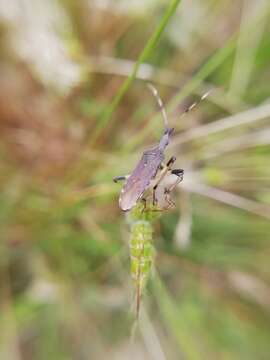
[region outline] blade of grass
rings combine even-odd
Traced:
[[[185,84],[178,94],[172,99],[170,103],[167,107],[168,111],[168,114],[175,109],[182,100],[194,92],[195,92],[196,88],[200,86],[205,79],[210,75],[232,54],[236,47],[239,31],[236,31],[227,41],[222,48],[217,50],[201,68],[197,71],[189,82]],[[152,132],[153,127],[155,124],[154,120],[160,116],[160,114],[157,114],[148,126],[138,133],[136,137],[129,141],[125,148],[126,152],[132,151],[136,146],[143,142],[148,134]],[[252,33],[258,24],[266,18],[269,14],[269,8],[265,9],[265,7],[263,7],[260,12],[255,15],[250,21],[242,31],[245,31],[247,36]]]
[[[178,104],[186,97],[192,93],[202,82],[205,79],[217,69],[227,58],[236,48],[239,31],[236,31],[228,40],[226,44],[221,49],[217,50],[213,56],[203,65],[193,77],[182,89],[179,94],[177,94],[171,102],[169,109],[175,109]],[[248,22],[242,30],[247,36],[253,33],[256,28],[269,14],[269,8],[262,7],[255,15],[255,16],[251,18],[249,24]]]
[[[181,0],[172,0],[158,26],[146,44],[137,61],[134,66],[133,70],[131,74],[124,82],[116,95],[101,116],[95,129],[90,139],[90,143],[93,143],[97,139],[101,132],[109,121],[112,114],[118,105],[136,77],[138,71],[141,64],[145,62],[148,58],[156,46],[171,17],[173,16]]]
[[[190,328],[190,321],[189,316],[174,303],[171,297],[164,284],[156,271],[155,275],[155,279],[152,283],[154,295],[158,304],[160,313],[163,321],[169,334],[174,337],[178,345],[180,354],[179,358],[184,358],[192,360],[198,360],[202,358],[200,350],[197,345],[198,339],[190,334],[193,332]],[[189,320],[188,324],[185,322]]]
[[[209,147],[209,144],[207,147],[206,153],[201,155],[204,160],[207,160],[223,156],[229,153],[242,151],[254,147],[270,145],[270,127],[268,128],[264,128],[255,132],[242,135],[234,137],[226,138],[224,140],[214,144],[214,145]]]
[[[218,68],[219,65],[223,63],[226,58],[235,50],[237,43],[239,32],[240,31],[236,31],[227,42],[225,46],[218,50],[216,52],[201,68],[193,77],[190,82],[185,85],[180,92],[180,93],[175,96],[170,105],[174,109],[183,99],[194,91],[201,83],[205,79]],[[259,11],[257,11],[246,25],[242,27],[241,31],[245,33],[246,36],[250,36],[254,31],[269,14],[269,8],[262,6]]]
[[[265,104],[234,115],[229,116],[216,121],[199,126],[186,131],[179,135],[174,139],[170,145],[172,148],[184,143],[200,138],[209,136],[216,133],[234,128],[238,126],[245,126],[257,121],[267,119],[270,115],[270,104]]]
[[[148,81],[174,88],[180,91],[182,84],[188,82],[189,78],[175,71],[164,68],[160,68],[144,62],[140,67],[135,78],[144,81]],[[131,75],[135,63],[136,62],[125,58],[117,58],[105,56],[90,56],[88,64],[92,70],[90,71],[97,73],[127,77]],[[240,108],[246,108],[247,106],[241,101],[235,97],[232,97],[221,88],[217,88],[208,99],[215,104],[229,112],[233,113]],[[211,85],[204,81],[201,86],[194,90],[195,95],[201,96],[211,88]]]
[[[177,107],[178,104],[186,97],[195,91],[196,88],[200,86],[204,79],[208,76],[222,64],[228,56],[232,53],[235,48],[236,40],[236,34],[234,34],[221,49],[219,49],[210,58],[198,71],[192,78],[188,83],[186,83],[177,95],[171,101],[168,107],[168,113]],[[143,142],[146,136],[151,132],[155,122],[154,119],[149,125],[144,128],[138,135],[127,144],[125,150],[130,151],[138,145],[138,143]],[[158,113],[157,117],[161,115]]]
[[[143,304],[142,305],[140,323],[139,322],[140,329],[145,345],[150,356],[149,358],[151,359],[160,360],[166,360],[166,357],[154,325],[152,321],[151,320],[146,308],[145,308]]]
[[[227,191],[225,191],[215,187],[209,186],[203,183],[193,183],[187,184],[188,183],[183,184],[184,188],[188,191],[211,198],[215,200],[223,203],[246,211],[265,218],[270,220],[270,208],[269,206],[241,196],[232,193]]]
[[[235,58],[232,74],[229,93],[233,96],[234,95],[241,98],[244,96],[250,82],[253,68],[255,64],[255,57],[267,24],[267,17],[264,17],[257,25],[253,32],[247,32],[244,30],[250,19],[254,14],[262,12],[263,8],[267,13],[269,6],[269,2],[266,1],[250,3],[249,1],[245,0],[243,4],[241,26]]]

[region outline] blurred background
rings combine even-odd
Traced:
[[[162,0],[0,0],[0,157],[0,355],[1,359],[149,359],[269,359],[270,349],[270,169],[269,165],[270,145],[270,66],[270,4],[268,0],[203,0],[166,1]],[[165,156],[177,156],[176,167],[185,169],[185,179],[174,193],[175,209],[164,213],[155,224],[154,244],[156,252],[154,273],[145,291],[139,329],[132,338],[134,316],[132,312],[133,292],[129,266],[129,232],[124,215],[118,207],[118,196],[122,186],[112,183],[112,177],[129,173],[140,157],[141,152],[159,140],[163,126],[155,100],[145,85],[145,80],[151,80],[158,89],[167,109],[175,134]],[[170,2],[180,4],[169,12],[170,17],[155,47],[151,43],[133,82],[123,91],[122,84],[131,73],[148,40],[160,28]],[[209,89],[214,89],[206,100],[190,113],[180,119],[182,111]],[[120,92],[124,95],[119,102],[111,103]]]

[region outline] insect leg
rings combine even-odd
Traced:
[[[176,181],[164,190],[165,198],[166,202],[169,204],[168,208],[173,207],[175,207],[175,204],[173,200],[171,199],[170,194],[177,185],[183,180],[183,176],[184,172],[183,169],[175,169],[170,172],[174,174],[178,177],[177,178]]]
[[[161,173],[160,174],[160,175],[157,180],[158,181],[154,184],[153,188],[156,189],[159,184],[164,178],[166,176],[167,172],[171,170],[171,167],[176,160],[176,157],[174,156],[170,158],[165,167],[166,168],[163,168]]]
[[[175,207],[175,203],[174,202],[171,198],[170,195],[170,191],[168,190],[166,190],[165,195],[165,199],[168,205],[169,206],[165,209],[171,209],[169,208]]]
[[[171,167],[176,160],[176,157],[174,156],[172,156],[169,160],[164,168],[163,168],[161,173],[157,180],[157,181],[153,187],[153,205],[155,205],[157,201],[155,193],[157,188],[160,183],[164,178],[168,172],[169,170],[170,172]]]
[[[171,171],[171,173],[176,175],[177,177],[176,181],[172,185],[165,189],[166,191],[166,193],[170,193],[183,179],[184,170],[182,169],[175,169]]]
[[[178,176],[175,182],[168,187],[164,189],[165,202],[166,201],[168,205],[166,208],[166,210],[171,209],[169,208],[175,207],[175,202],[171,199],[170,195],[174,188],[182,181],[183,178],[184,177],[176,175]],[[183,169],[178,169],[181,170]]]
[[[165,189],[164,192],[164,198],[168,206],[164,207],[158,207],[152,210],[153,211],[161,211],[168,210],[173,207],[175,207],[175,203],[173,201],[170,196],[170,193],[171,191],[167,189]],[[153,205],[158,205],[158,200],[159,199],[155,198],[155,203],[153,200]],[[154,190],[153,188],[153,197],[155,196],[154,193],[154,191],[158,191],[156,190],[160,187],[159,186]]]
[[[172,156],[169,160],[166,165],[168,169],[170,169],[172,164],[176,161],[176,157],[174,156]]]
[[[116,184],[118,181],[122,181],[127,180],[130,175],[127,175],[123,176],[118,176],[114,178],[113,179],[113,180]]]
[[[167,210],[175,206],[175,204],[171,198],[171,193],[174,189],[183,179],[183,175],[184,171],[181,169],[173,169],[175,170],[170,170],[166,175],[161,182],[160,181],[154,189],[153,187],[153,193],[154,198],[153,203],[163,210]]]
[[[157,202],[156,194],[155,194],[157,186],[156,188],[156,185],[153,189],[153,194],[152,205],[155,206]]]
[[[147,205],[147,201],[144,197],[143,199],[142,197],[141,202],[143,202],[143,207],[141,211],[141,213],[145,212],[146,210],[146,206],[147,208],[146,203]]]
[[[170,172],[173,174],[177,176],[182,180],[178,181],[181,182],[183,179],[184,174],[184,170],[182,169],[174,169]]]

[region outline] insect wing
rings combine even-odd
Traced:
[[[122,210],[126,211],[131,209],[136,203],[146,189],[150,183],[151,179],[155,176],[159,167],[164,158],[163,152],[157,147],[155,148],[144,152],[142,157],[138,164],[128,179],[121,192],[119,200],[119,205]]]

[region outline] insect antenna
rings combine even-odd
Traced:
[[[169,127],[168,119],[166,111],[163,103],[161,99],[157,90],[153,84],[148,82],[147,85],[150,90],[156,99],[159,107],[161,111],[163,118],[165,129],[168,129]]]
[[[159,107],[161,111],[163,117],[165,129],[168,129],[169,127],[168,119],[164,104],[163,103],[156,88],[153,84],[148,82],[147,85],[156,99]],[[214,89],[210,89],[201,96],[198,100],[194,102],[186,108],[180,116],[180,118],[184,116],[196,107],[204,100],[208,97],[208,96],[213,90]]]
[[[196,107],[204,100],[208,97],[208,95],[214,90],[212,89],[209,90],[202,95],[198,100],[194,102],[186,108],[180,116],[180,118],[184,116]]]

